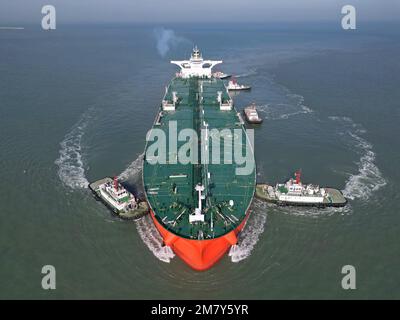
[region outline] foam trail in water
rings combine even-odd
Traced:
[[[257,74],[257,73],[256,69],[250,69],[249,71],[238,75],[233,76],[236,78],[242,78],[252,76]]]
[[[286,95],[290,101],[289,103],[268,104],[256,106],[259,111],[266,114],[266,119],[271,120],[285,120],[290,117],[298,115],[305,114],[313,113],[313,110],[303,104],[304,100],[303,96],[295,94],[290,94],[290,93]]]
[[[161,261],[169,263],[171,259],[175,256],[171,248],[167,246],[163,246],[163,240],[161,236],[149,216],[146,216],[136,222],[136,227],[139,234],[142,240],[152,253]],[[119,179],[123,180],[134,179],[138,178],[142,170],[144,155],[144,153],[142,153],[119,175]]]
[[[318,218],[322,216],[330,216],[336,214],[346,215],[352,212],[352,208],[350,203],[343,207],[328,207],[324,208],[308,207],[298,207],[292,206],[294,207],[278,206],[271,204],[271,209],[272,211],[281,213],[294,216],[299,216],[311,218]]]
[[[130,178],[137,178],[138,176],[142,171],[143,161],[144,157],[144,153],[142,153],[120,174],[118,178],[122,180],[126,180]]]
[[[304,105],[301,105],[299,110],[291,112],[283,112],[288,108],[284,108],[288,106],[284,104],[278,104],[274,106],[273,106],[269,104],[265,104],[267,105],[262,105],[256,106],[257,110],[263,113],[266,113],[266,119],[271,120],[285,120],[289,118],[290,117],[302,114],[308,114],[313,112],[313,110],[308,107]]]
[[[265,224],[267,219],[266,210],[266,206],[260,201],[254,198],[253,203],[254,207],[252,211],[248,221],[244,229],[239,235],[238,244],[231,247],[229,254],[232,262],[239,262],[245,259],[250,256],[252,251],[257,243],[261,234],[263,233]]]
[[[154,255],[160,260],[164,262],[169,263],[170,261],[175,255],[170,247],[166,246],[163,246],[163,241],[161,236],[152,221],[150,216],[148,215],[136,221],[136,227],[140,236],[142,240]]]
[[[375,163],[376,155],[373,151],[373,145],[359,135],[367,132],[358,124],[354,123],[352,119],[347,117],[330,117],[330,119],[334,121],[340,121],[346,125],[349,129],[344,133],[351,143],[351,147],[355,149],[361,156],[358,162],[358,172],[350,176],[346,183],[345,187],[343,191],[344,196],[352,200],[357,199],[368,200],[371,196],[373,192],[386,185],[386,181]]]
[[[85,176],[84,164],[82,158],[82,147],[81,142],[90,118],[91,113],[89,109],[82,117],[72,128],[70,132],[65,136],[63,141],[60,144],[61,148],[59,152],[59,158],[54,162],[58,167],[58,175],[63,184],[73,189],[82,188],[86,188],[89,183]]]

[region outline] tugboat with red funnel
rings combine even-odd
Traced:
[[[333,188],[323,187],[322,189],[319,185],[309,184],[303,184],[301,181],[301,172],[300,170],[295,173],[295,179],[291,178],[285,183],[277,183],[275,187],[267,184],[257,184],[256,189],[256,197],[265,201],[277,204],[283,206],[313,206],[322,208],[325,207],[342,207],[347,204],[347,200],[343,195],[341,191]]]
[[[89,184],[89,188],[97,199],[101,201],[115,214],[121,218],[135,220],[141,218],[149,212],[149,209],[146,201],[141,201],[123,187],[118,181],[116,177],[114,179],[107,177]]]
[[[246,85],[238,84],[237,80],[234,78],[228,82],[227,89],[230,91],[250,90],[251,88],[251,86]]]

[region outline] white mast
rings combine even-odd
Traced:
[[[202,193],[204,190],[205,189],[203,185],[199,184],[197,185],[196,185],[195,189],[198,193],[198,206],[199,207],[195,208],[195,213],[189,215],[189,221],[190,223],[199,221],[204,222],[204,215],[202,212],[202,200],[206,199],[205,198],[205,195]]]

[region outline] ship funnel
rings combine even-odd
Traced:
[[[114,188],[117,192],[118,188],[118,184],[117,177],[114,177]]]
[[[302,183],[301,182],[301,170],[299,170],[295,172],[296,184]]]

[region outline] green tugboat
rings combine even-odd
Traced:
[[[128,191],[118,182],[117,178],[111,179],[113,178],[106,177],[106,178],[90,183],[89,188],[94,194],[96,198],[100,200],[114,213],[123,219],[135,220],[141,218],[149,212],[149,209],[146,201],[138,201],[133,194]]]

